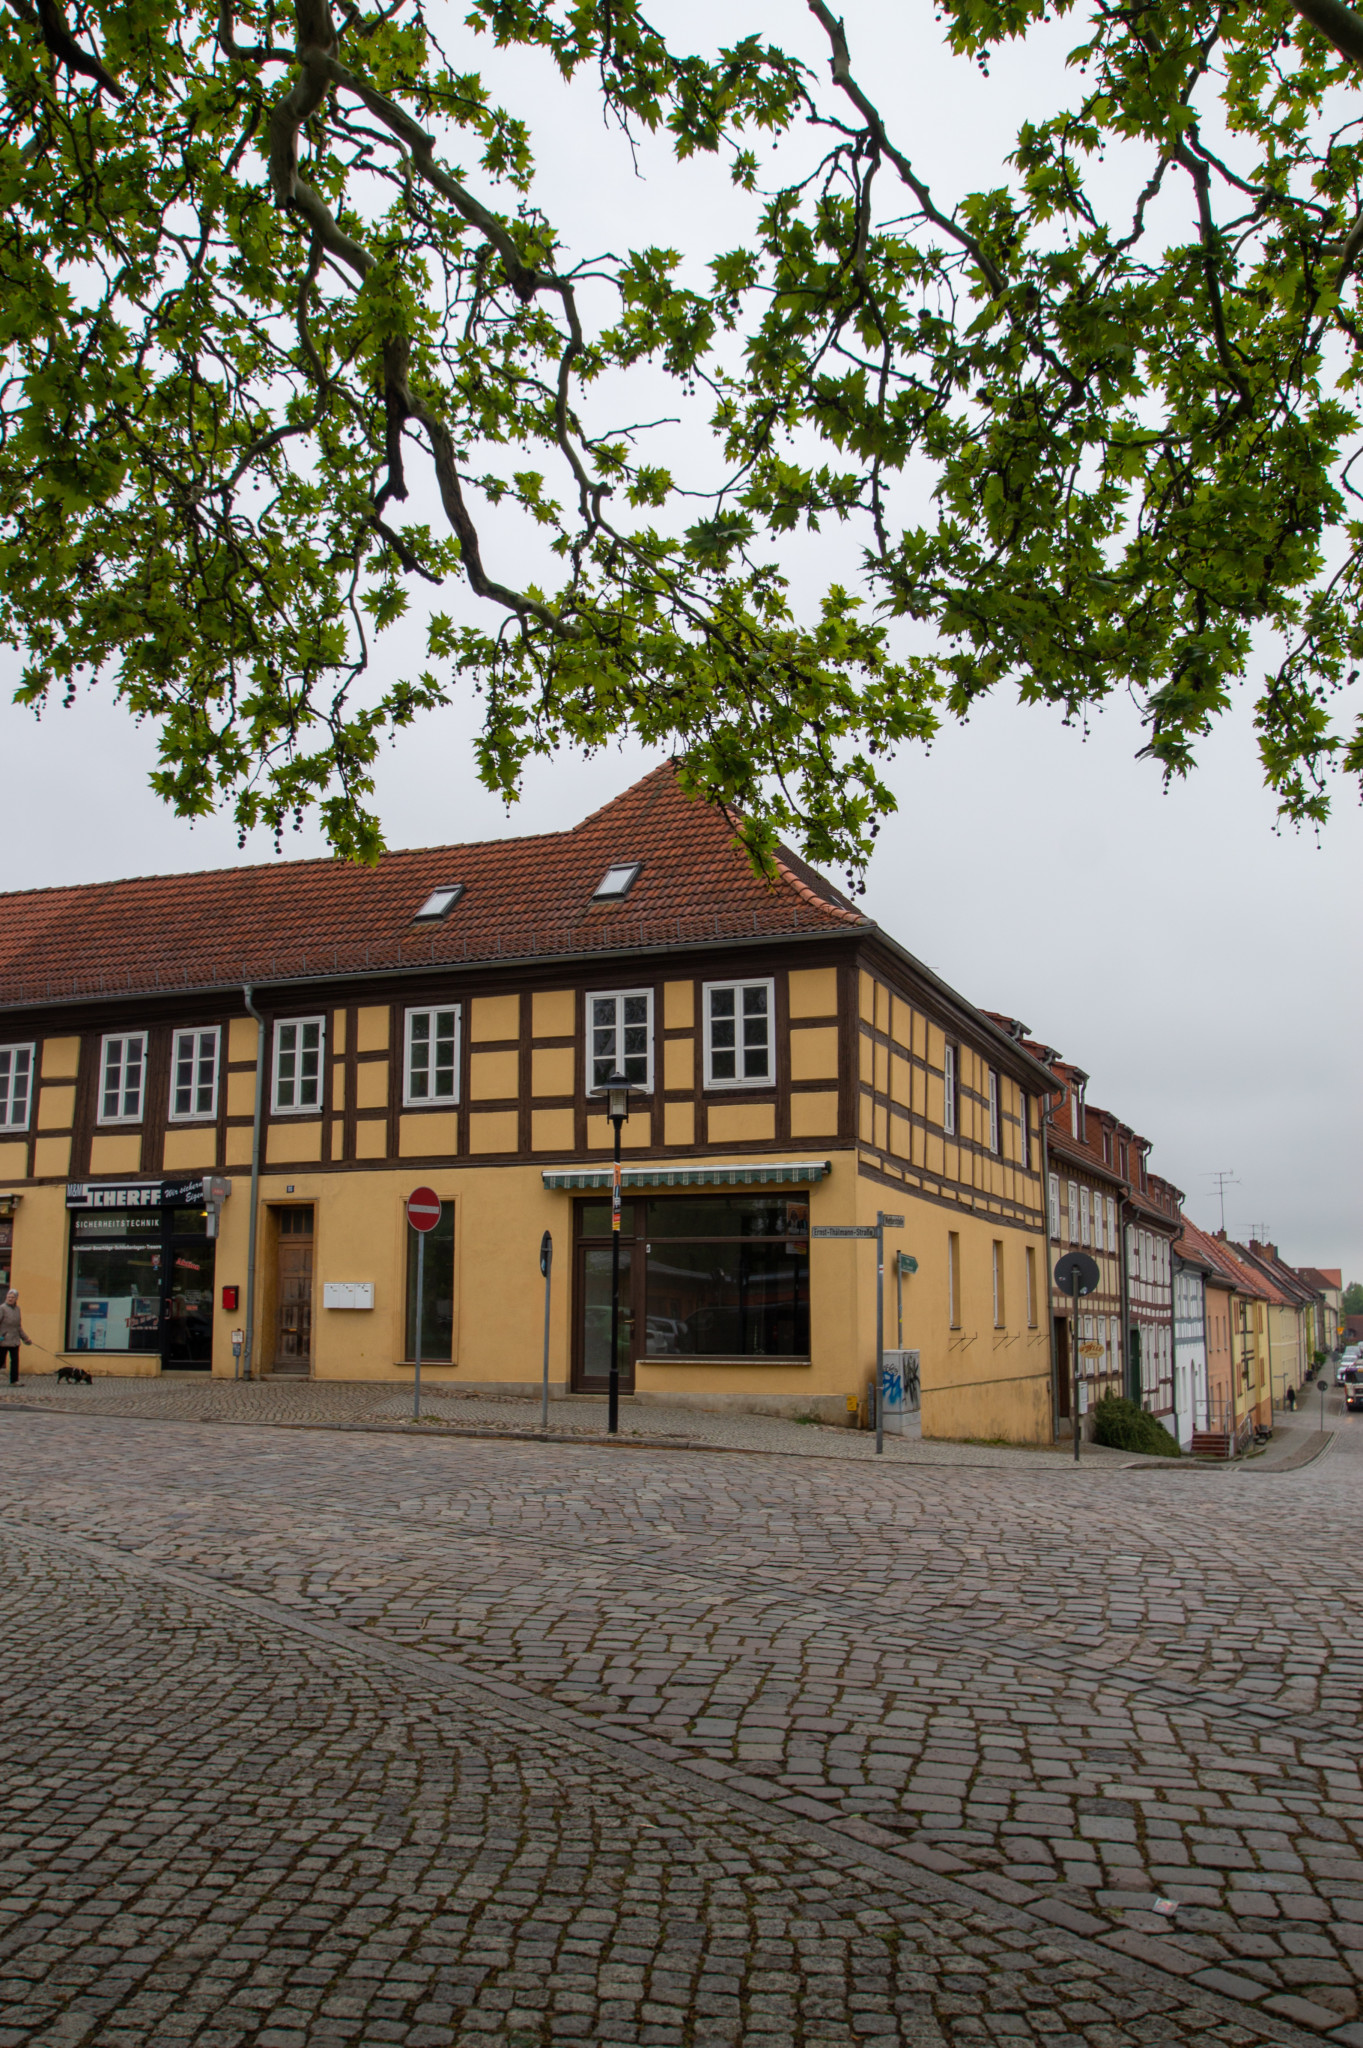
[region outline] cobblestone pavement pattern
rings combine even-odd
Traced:
[[[1351,1547],[1363,1486],[1363,1443],[1340,1417],[1327,1454],[1298,1470],[1084,1467],[1049,1459],[979,1470],[241,1426],[0,1411],[0,1680],[9,1712],[0,1802],[0,2048],[159,2043],[679,2043],[1363,2042],[1363,1792],[1358,1777],[1359,1605]]]

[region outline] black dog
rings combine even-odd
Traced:
[[[57,1369],[56,1377],[59,1383],[92,1385],[93,1381],[90,1373],[82,1368],[68,1365]]]

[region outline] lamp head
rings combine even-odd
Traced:
[[[628,1119],[630,1083],[627,1076],[618,1069],[607,1078],[607,1113],[610,1120],[617,1125]]]

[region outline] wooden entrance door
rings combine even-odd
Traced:
[[[1056,1316],[1054,1321],[1057,1380],[1057,1413],[1059,1420],[1072,1421],[1071,1405],[1070,1346],[1070,1326],[1067,1318]]]
[[[273,1371],[307,1377],[311,1371],[313,1260],[313,1206],[295,1205],[277,1210],[276,1328]]]

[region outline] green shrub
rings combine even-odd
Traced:
[[[1182,1454],[1175,1440],[1154,1417],[1128,1399],[1108,1395],[1098,1401],[1094,1410],[1094,1440],[1103,1445],[1144,1454],[1176,1457]]]

